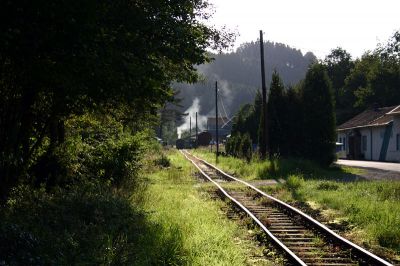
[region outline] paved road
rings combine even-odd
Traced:
[[[373,161],[367,161],[347,160],[340,160],[340,159],[335,163],[342,165],[356,167],[366,168],[370,168],[379,170],[395,172],[399,172],[400,174],[400,163],[377,162]]]

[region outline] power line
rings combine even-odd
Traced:
[[[221,100],[221,105],[224,112],[226,118],[229,118],[226,111],[225,107],[223,103],[222,97],[219,96],[220,102]],[[223,121],[224,123],[226,122],[224,121]]]

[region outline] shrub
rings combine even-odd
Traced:
[[[81,116],[75,116],[66,121],[66,129],[67,137],[65,141],[49,153],[44,154],[32,168],[35,177],[36,185],[44,184],[48,187],[53,187],[57,185],[64,186],[80,180],[100,179],[104,181],[109,182],[116,186],[120,186],[126,181],[131,181],[135,179],[141,165],[140,158],[145,149],[144,144],[148,138],[148,134],[143,132],[132,134],[123,130],[122,124],[114,119],[106,115],[99,116],[94,114],[85,114]]]
[[[171,163],[168,157],[166,156],[162,153],[160,157],[155,160],[155,165],[157,166],[164,167],[162,168],[170,167]]]
[[[227,139],[225,146],[225,151],[227,155],[234,155],[232,154],[233,152],[232,148],[233,138],[234,138],[232,135],[231,137]]]
[[[248,133],[247,133],[243,135],[240,142],[240,157],[245,158],[249,163],[252,157],[252,141]]]
[[[239,157],[240,155],[240,151],[241,139],[242,137],[240,133],[237,133],[235,136],[233,144],[233,148],[234,152],[233,152],[235,157]]]
[[[11,265],[158,265],[169,261],[173,266],[181,263],[183,251],[181,245],[182,240],[180,234],[165,234],[160,225],[148,220],[146,212],[131,204],[129,198],[114,194],[111,186],[104,183],[91,181],[72,186],[68,189],[57,189],[53,193],[49,193],[42,189],[33,190],[26,186],[21,186],[14,190],[5,207],[1,210],[0,231],[0,264]]]
[[[301,187],[303,186],[304,182],[303,178],[301,176],[295,175],[290,175],[287,179],[285,185],[288,189],[292,191],[296,191]]]

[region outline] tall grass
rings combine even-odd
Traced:
[[[356,179],[361,170],[348,167],[341,167],[333,166],[329,168],[323,168],[312,161],[299,158],[284,158],[274,157],[268,160],[260,160],[258,156],[253,156],[252,162],[230,156],[219,156],[217,163],[215,153],[206,148],[199,148],[194,150],[191,150],[191,152],[209,162],[214,163],[223,170],[247,180],[264,179],[286,179],[291,175],[300,175],[307,179],[349,180],[353,180]]]
[[[196,265],[244,265],[246,262],[245,247],[235,244],[234,240],[240,232],[236,224],[232,221],[222,218],[220,212],[220,203],[206,199],[195,186],[196,182],[193,177],[194,168],[186,161],[182,155],[176,152],[173,152],[168,155],[171,162],[171,167],[162,171],[157,171],[149,177],[150,184],[146,193],[144,207],[148,212],[151,221],[159,225],[162,230],[162,234],[168,238],[172,235],[176,244],[172,250],[168,251],[175,257],[180,258],[177,264]]]
[[[247,180],[264,179],[268,177],[268,169],[270,169],[270,162],[268,161],[264,162],[255,156],[250,163],[242,159],[229,156],[219,156],[217,166],[229,173],[237,176]],[[207,148],[199,148],[195,150],[191,150],[192,153],[207,161],[211,163],[216,163],[216,158],[215,153],[210,152]],[[264,170],[267,169],[267,171]]]
[[[291,159],[282,159],[276,158],[270,161],[263,162],[256,160],[248,163],[240,159],[221,156],[218,163],[219,167],[242,178],[250,180],[254,179],[279,178],[285,179],[287,183],[273,187],[269,186],[263,189],[283,200],[314,203],[322,209],[335,210],[335,219],[346,219],[353,229],[349,233],[354,240],[379,252],[382,247],[388,249],[400,258],[400,181],[364,181],[357,176],[362,170],[346,167],[333,167],[325,169],[307,160]],[[215,155],[204,149],[197,149],[194,153],[211,162],[215,162]]]
[[[299,187],[299,192],[303,195],[307,195],[307,199],[318,202],[324,207],[335,209],[340,211],[347,218],[349,222],[363,229],[364,232],[362,241],[370,245],[378,245],[393,249],[400,254],[400,182],[390,181],[369,181],[351,182],[347,183],[331,181],[313,181],[307,181],[306,185]]]

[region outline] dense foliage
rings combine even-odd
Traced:
[[[0,1],[0,124],[0,231],[0,265],[164,265],[179,260],[175,244],[179,242],[179,236],[162,234],[162,229],[151,221],[140,206],[145,182],[141,174],[152,167],[168,167],[169,161],[160,156],[160,149],[156,150],[155,160],[143,160],[145,152],[159,147],[152,142],[160,110],[175,97],[171,86],[172,82],[195,82],[199,78],[194,66],[210,61],[206,52],[208,48],[223,49],[232,35],[204,25],[209,16],[208,2],[201,0],[166,1],[95,1],[91,0],[39,1]],[[144,246],[152,247],[147,250],[140,249]]]
[[[314,64],[308,71],[305,80],[298,84],[296,88],[285,88],[282,81],[277,72],[274,72],[272,76],[268,98],[268,115],[267,119],[269,143],[269,150],[270,156],[301,157],[308,159],[314,160],[323,165],[329,165],[334,159],[335,137],[335,127],[334,104],[330,80],[327,76],[324,66],[320,64]],[[245,105],[241,108],[234,121],[234,125],[232,131],[232,135],[237,137],[237,133],[253,135],[256,128],[259,129],[261,104],[260,103],[260,95],[255,99],[255,105]],[[257,143],[258,138],[252,138],[253,143]],[[238,154],[234,150],[231,154]],[[253,119],[258,116],[258,121]],[[258,129],[258,137],[261,131]],[[235,140],[230,141],[234,144]]]
[[[12,187],[27,179],[36,179],[29,170],[34,168],[40,155],[45,154],[50,158],[65,140],[65,122],[72,115],[78,115],[101,107],[112,113],[116,112],[120,121],[134,132],[143,129],[143,124],[148,124],[160,106],[172,98],[173,92],[170,86],[171,82],[195,82],[198,77],[193,65],[209,62],[205,48],[223,48],[231,36],[207,26],[203,22],[209,17],[207,1],[197,0],[173,1],[75,1],[71,0],[51,2],[18,0],[0,2],[0,101],[0,197],[4,199]],[[41,173],[43,179],[51,178],[51,173]]]
[[[308,70],[305,78],[294,87],[285,87],[277,71],[272,74],[268,98],[268,118],[267,116],[270,156],[301,157],[313,160],[322,165],[329,165],[334,159],[336,119],[338,124],[342,123],[364,109],[374,105],[383,106],[398,105],[400,100],[400,91],[398,87],[400,83],[400,35],[398,31],[385,46],[378,47],[375,51],[364,54],[362,58],[354,61],[346,51],[340,48],[333,49],[323,62],[312,65]],[[258,94],[254,105],[248,104],[242,106],[236,116],[232,130],[232,135],[249,133],[254,144],[258,141],[261,131],[254,133],[256,128],[260,128],[260,120],[261,106]]]
[[[302,128],[303,138],[301,144],[302,156],[308,159],[311,159],[318,162],[323,165],[330,165],[336,157],[334,157],[336,136],[336,127],[334,109],[334,101],[332,92],[331,83],[323,66],[319,65],[314,65],[309,70],[304,81],[301,91],[302,103],[302,112],[303,116],[302,123]]]
[[[336,103],[336,113],[338,124],[340,124],[362,111],[373,106],[389,106],[398,105],[400,101],[400,92],[399,88],[400,80],[400,59],[399,55],[400,39],[400,33],[398,30],[386,44],[378,46],[374,51],[366,52],[360,59],[352,60],[351,56],[345,50],[338,48],[332,50],[331,54],[327,56],[323,63],[326,67],[329,76],[332,81]]]

